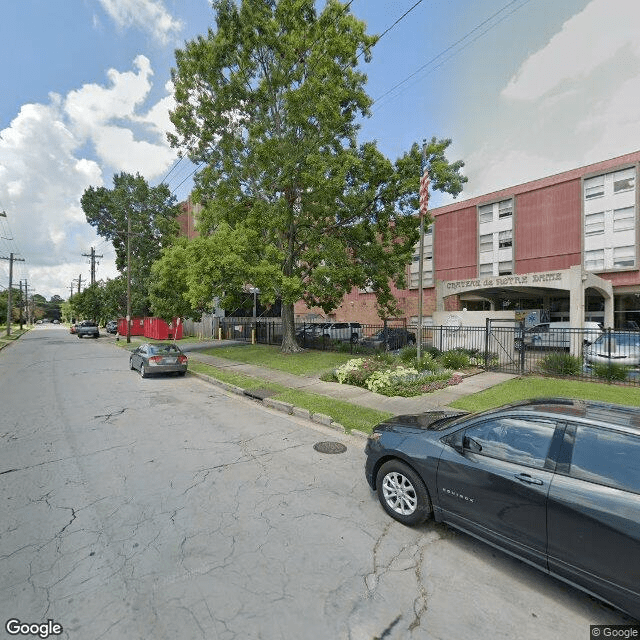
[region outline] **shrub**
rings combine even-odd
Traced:
[[[413,346],[406,346],[401,349],[399,353],[399,357],[402,362],[406,364],[414,364],[417,358],[417,347]]]
[[[582,362],[580,358],[563,352],[553,352],[543,357],[539,362],[539,367],[545,372],[549,374],[568,376],[572,376],[579,375],[582,371]]]
[[[415,368],[409,368],[398,364],[396,368],[378,371],[374,372],[367,380],[365,384],[370,391],[387,395],[392,395],[389,392],[390,388],[395,387],[402,383],[410,381],[420,374]]]
[[[451,350],[441,354],[439,359],[445,367],[456,370],[469,367],[470,363],[470,357],[468,353],[462,350]]]
[[[420,361],[415,363],[416,368],[420,371],[435,371],[440,367],[439,363],[435,360],[434,356],[429,353],[423,353]]]
[[[592,370],[597,377],[610,381],[622,381],[626,380],[630,367],[616,363],[592,363]]]
[[[335,374],[337,381],[343,384],[358,384],[352,380],[359,378],[359,374],[364,363],[364,358],[356,358],[348,361],[336,369]]]

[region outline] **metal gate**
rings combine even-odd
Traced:
[[[525,354],[523,337],[524,333],[524,323],[516,320],[498,319],[487,318],[486,323],[484,356],[485,354],[485,370],[496,370],[508,373],[525,374]]]

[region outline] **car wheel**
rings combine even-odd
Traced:
[[[382,465],[378,472],[376,483],[378,496],[381,504],[389,515],[403,524],[411,526],[424,522],[432,513],[432,505],[426,487],[416,472],[409,466],[397,460],[391,460]]]
[[[514,342],[514,346],[515,350],[520,351],[524,350],[524,342],[521,338],[517,338]]]
[[[417,343],[416,342],[414,339],[410,338],[407,341],[407,345],[409,346],[413,346]]]
[[[130,370],[134,370],[133,362],[131,356],[129,362]]]
[[[141,364],[140,369],[140,374],[142,378],[146,378],[148,375],[146,370],[144,364]]]
[[[178,375],[181,377],[184,377],[186,375],[186,371],[181,371],[179,373],[178,371]]]
[[[350,340],[352,344],[357,344],[359,339],[358,334],[353,333]]]

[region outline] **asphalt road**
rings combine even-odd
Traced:
[[[589,639],[589,624],[629,622],[619,613],[509,557],[444,526],[428,523],[418,529],[408,529],[387,518],[363,478],[363,441],[267,409],[254,402],[230,395],[194,377],[142,379],[128,368],[128,353],[105,340],[80,340],[62,328],[38,327],[0,352],[0,603],[3,637],[40,637],[8,634],[5,622],[61,624],[59,637],[76,640],[113,639],[329,640],[418,639]],[[348,446],[345,453],[327,456],[312,449],[315,442],[338,439]]]

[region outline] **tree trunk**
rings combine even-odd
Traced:
[[[283,336],[281,350],[284,353],[296,353],[304,350],[298,345],[295,335],[294,310],[294,304],[286,304],[282,303],[281,312],[283,332]]]

